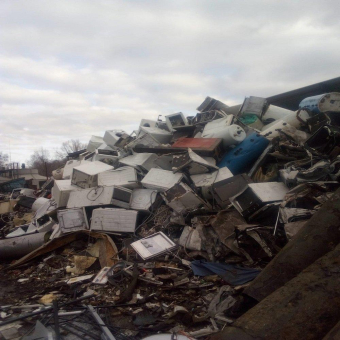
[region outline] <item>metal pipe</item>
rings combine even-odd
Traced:
[[[19,258],[24,256],[43,245],[45,241],[45,233],[33,233],[35,234],[24,235],[16,237],[3,239],[0,240],[0,259],[8,259]]]

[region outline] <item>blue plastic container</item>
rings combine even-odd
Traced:
[[[269,140],[255,132],[251,134],[242,142],[236,147],[230,151],[227,152],[217,166],[222,167],[228,167],[231,172],[235,175],[243,173],[249,171],[251,167],[269,144]]]

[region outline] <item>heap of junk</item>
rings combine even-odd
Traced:
[[[331,92],[304,98],[294,110],[271,104],[267,98],[246,97],[242,105],[231,107],[209,96],[198,106],[196,116],[187,117],[182,113],[167,115],[164,120],[142,119],[138,128],[130,134],[121,130],[106,130],[103,137],[91,136],[87,149],[70,154],[64,167],[53,171],[53,176],[36,192],[22,188],[15,199],[7,193],[1,193],[1,201],[8,210],[1,209],[0,230],[1,288],[0,331],[4,339],[284,339],[339,339],[340,331],[340,92]]]

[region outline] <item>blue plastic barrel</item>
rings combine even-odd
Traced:
[[[235,175],[243,173],[248,171],[269,144],[269,140],[255,132],[251,134],[242,142],[233,149],[225,154],[217,166],[221,167],[228,167],[231,172]]]

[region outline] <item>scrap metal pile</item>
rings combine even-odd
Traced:
[[[198,108],[197,116],[185,117],[181,112],[166,116],[164,121],[143,119],[138,129],[130,134],[120,130],[107,130],[103,137],[92,136],[86,150],[70,154],[64,168],[55,170],[36,198],[23,192],[16,201],[16,212],[1,214],[0,257],[5,263],[7,283],[17,288],[7,294],[8,305],[1,307],[0,332],[13,331],[13,322],[29,332],[64,338],[68,336],[99,339],[102,333],[108,339],[141,339],[157,333],[177,334],[178,339],[203,338],[227,329],[251,312],[255,304],[280,287],[270,288],[263,284],[259,298],[252,289],[270,267],[303,232],[327,203],[337,198],[334,192],[339,188],[340,166],[340,92],[303,99],[297,112],[268,104],[264,98],[250,97],[236,110],[208,96]],[[329,236],[337,246],[339,230]]]

